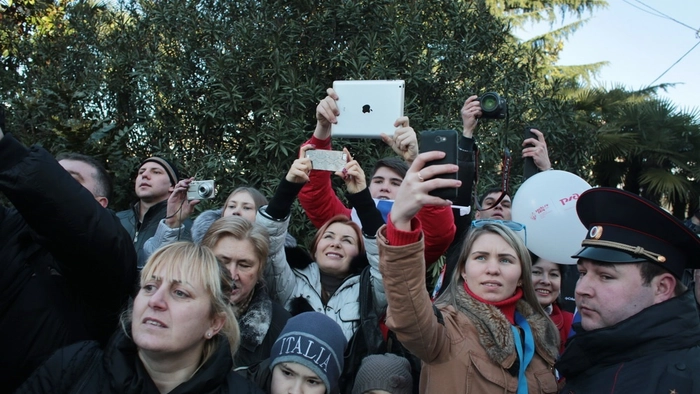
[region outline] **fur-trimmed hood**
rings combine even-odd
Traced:
[[[213,223],[215,221],[221,217],[222,212],[221,208],[216,210],[208,210],[203,212],[194,220],[191,231],[192,239],[196,244],[200,244],[206,232]]]
[[[514,338],[510,323],[502,312],[497,307],[477,301],[463,290],[461,288],[456,299],[456,305],[458,310],[466,315],[478,331],[480,344],[484,348],[490,359],[508,370],[513,365],[506,365],[507,361],[515,352]],[[525,300],[521,299],[516,303],[516,309],[529,323],[535,343],[536,351],[548,363],[553,364],[558,355],[559,343],[559,332],[548,317],[536,313],[533,309]]]
[[[244,314],[238,317],[241,338],[240,346],[253,351],[262,343],[269,330],[272,319],[272,302],[264,285],[260,281],[255,285],[253,296],[248,305],[248,307]]]

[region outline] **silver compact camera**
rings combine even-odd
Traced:
[[[215,197],[216,195],[215,183],[214,180],[204,180],[200,181],[193,181],[191,182],[187,191],[187,200],[196,200],[211,199]]]

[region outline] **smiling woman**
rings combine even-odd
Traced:
[[[238,346],[239,338],[238,326],[228,299],[231,292],[231,278],[226,269],[222,267],[210,249],[187,242],[178,242],[160,249],[152,255],[141,273],[140,289],[133,302],[133,306],[123,313],[121,328],[113,335],[104,352],[97,342],[81,342],[58,351],[19,389],[18,393],[68,393],[120,393],[129,392],[152,393],[261,393],[253,384],[231,371],[233,365],[232,354]]]
[[[311,249],[314,261],[304,267],[293,267],[288,264],[284,246],[292,205],[302,187],[308,182],[311,169],[311,160],[305,157],[305,152],[310,146],[301,148],[300,157],[293,162],[286,176],[282,179],[269,204],[259,210],[256,221],[267,229],[270,236],[269,270],[265,273],[267,282],[272,284],[274,297],[293,315],[308,311],[320,312],[336,322],[349,343],[361,336],[356,334],[362,322],[361,291],[361,278],[365,278],[365,289],[373,301],[373,312],[380,316],[386,306],[382,281],[378,269],[378,253],[374,235],[383,222],[382,216],[371,197],[364,178],[364,173],[355,160],[351,161],[346,165],[347,175],[345,181],[353,184],[347,198],[357,210],[362,228],[344,215],[338,215],[327,220],[316,233]],[[341,378],[340,386],[349,390],[359,365],[358,361],[346,363]],[[348,346],[349,353],[345,357],[360,361],[365,355],[359,349],[363,346]]]
[[[341,278],[347,277],[350,273],[359,271],[358,267],[352,267],[353,261],[357,261],[356,257],[364,255],[365,251],[362,235],[362,231],[359,226],[350,219],[343,215],[337,215],[331,219],[318,230],[314,238],[311,252],[319,266],[320,270],[325,274]],[[335,289],[324,288],[328,292],[333,293]],[[327,298],[331,294],[325,294]]]
[[[304,154],[311,146],[301,148],[300,157],[293,162],[287,174],[281,181],[269,205],[261,208],[255,221],[265,227],[270,235],[269,269],[266,273],[266,279],[275,289],[274,296],[292,315],[311,310],[325,314],[339,324],[348,342],[358,329],[361,320],[359,304],[360,288],[360,275],[365,268],[369,267],[376,312],[381,315],[385,302],[382,282],[378,269],[378,253],[373,235],[383,222],[382,217],[370,195],[361,170],[355,161],[348,162],[347,168],[353,179],[345,179],[357,186],[356,192],[348,194],[348,198],[357,209],[363,228],[344,215],[338,215],[327,221],[316,233],[311,250],[315,261],[303,268],[293,268],[287,263],[284,247],[292,204],[300,190],[308,180],[312,162]]]
[[[573,314],[562,309],[557,301],[561,291],[563,272],[562,265],[541,258],[530,251],[530,256],[533,263],[532,270],[532,278],[535,291],[538,300],[541,305],[549,315],[559,331],[560,337],[560,353],[563,352],[573,321]]]

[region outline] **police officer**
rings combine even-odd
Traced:
[[[611,188],[594,188],[583,193],[577,203],[576,209],[580,220],[589,231],[580,250],[573,257],[578,258],[579,279],[575,291],[576,304],[582,320],[574,325],[576,334],[568,343],[565,351],[556,367],[567,381],[561,393],[698,393],[700,389],[700,324],[694,294],[680,281],[685,268],[699,268],[700,239],[681,222],[653,203],[631,193]]]

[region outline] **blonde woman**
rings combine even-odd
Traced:
[[[201,243],[211,248],[220,262],[228,269],[233,280],[233,288],[229,301],[235,306],[241,333],[240,346],[234,358],[236,368],[255,364],[268,358],[272,347],[287,321],[291,316],[280,303],[272,300],[264,280],[264,276],[269,250],[269,237],[267,232],[261,225],[251,222],[240,216],[228,215],[217,220],[209,227]]]
[[[227,270],[220,266],[213,252],[208,248],[187,242],[177,242],[160,249],[151,256],[141,273],[140,288],[131,307],[124,312],[121,326],[103,351],[97,342],[80,342],[59,350],[20,387],[19,393],[201,393],[261,393],[253,384],[231,371],[233,363],[232,356],[239,344],[239,330],[233,311],[229,305],[231,290],[231,280]]]
[[[460,181],[433,177],[439,174],[457,172],[457,166],[451,164],[424,167],[425,163],[443,158],[444,152],[426,152],[418,156],[404,179],[386,225],[378,232],[381,271],[388,303],[387,326],[394,331],[404,346],[422,360],[420,393],[469,393],[490,394],[557,393],[557,382],[552,371],[559,344],[558,332],[539,304],[533,289],[528,252],[520,238],[512,230],[501,224],[487,222],[470,230],[447,291],[437,301],[434,309],[425,287],[423,252],[424,247],[420,221],[414,217],[424,204],[447,205],[451,203],[428,194],[431,190],[442,187],[459,187]]]

